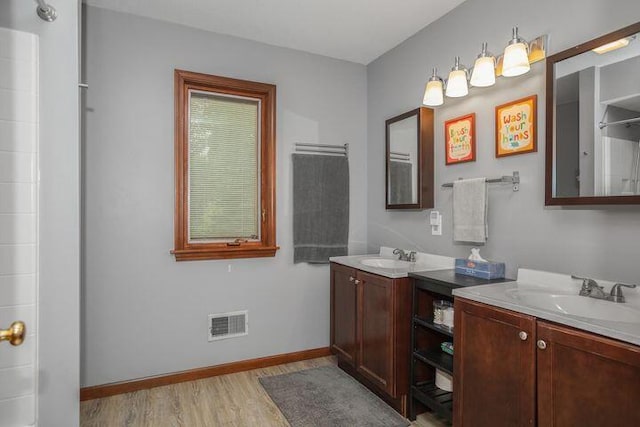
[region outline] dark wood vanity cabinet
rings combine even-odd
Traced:
[[[358,288],[358,343],[357,371],[380,389],[392,396],[396,396],[395,386],[394,365],[393,296],[394,280],[358,271],[357,276],[359,281]]]
[[[356,338],[357,296],[357,286],[355,282],[355,270],[331,264],[331,302],[330,307],[331,335],[330,339],[332,352],[338,356],[343,362],[355,367],[356,362],[357,342]],[[333,327],[337,325],[340,327]]]
[[[331,350],[337,356],[339,366],[374,391],[401,413],[406,416],[408,385],[409,343],[411,306],[411,287],[409,278],[392,279],[364,272],[338,264],[331,263]]]
[[[640,398],[640,347],[534,318],[531,316],[463,299],[455,298],[455,327],[454,426],[461,426],[579,426],[640,426],[640,410],[637,403]]]
[[[535,421],[535,368],[536,352],[535,341],[536,319],[533,317],[457,298],[454,304],[454,340],[455,344],[454,357],[454,426],[487,426],[498,427],[533,426]]]
[[[636,346],[600,336],[543,321],[537,321],[537,339],[540,346],[537,353],[538,425],[543,426],[640,426],[640,349]]]

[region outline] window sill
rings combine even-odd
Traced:
[[[236,247],[220,246],[222,247],[210,248],[203,248],[175,249],[170,252],[175,256],[176,261],[206,260],[227,259],[270,257],[274,257],[280,246],[240,246]]]

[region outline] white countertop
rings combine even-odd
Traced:
[[[401,278],[408,277],[409,273],[414,272],[450,269],[454,268],[455,262],[455,258],[425,253],[416,253],[416,263],[412,263],[406,268],[391,269],[389,268],[379,268],[362,264],[361,261],[368,259],[374,259],[378,258],[387,259],[398,259],[397,255],[393,255],[393,248],[385,247],[381,247],[379,254],[358,255],[331,257],[330,261],[349,267],[390,278]]]
[[[547,296],[558,293],[560,297],[570,297],[577,296],[581,286],[581,282],[569,276],[531,270],[520,269],[518,273],[518,281],[454,289],[454,296],[463,298],[507,309],[605,336],[640,346],[640,296],[639,289],[623,289],[627,302],[623,303],[617,303],[586,297],[576,297],[578,302],[583,298],[594,317],[598,317],[598,309],[615,310],[625,314],[625,321],[613,321],[562,313],[561,303],[557,305],[557,309],[544,308],[524,298],[519,298],[515,295]],[[609,292],[612,282],[598,280],[598,284],[605,287],[605,292]]]

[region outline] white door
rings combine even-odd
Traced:
[[[37,272],[37,209],[38,87],[38,37],[33,34],[0,28],[0,427],[26,426],[35,424],[37,359],[36,354],[36,325],[38,277]],[[21,332],[21,325],[25,325],[25,330]]]

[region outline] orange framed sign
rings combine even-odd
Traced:
[[[528,97],[520,99],[495,107],[495,119],[496,157],[500,157],[528,153],[537,151],[537,95],[533,95]]]
[[[452,119],[445,122],[445,162],[447,165],[476,161],[475,123],[475,113],[466,115]]]

